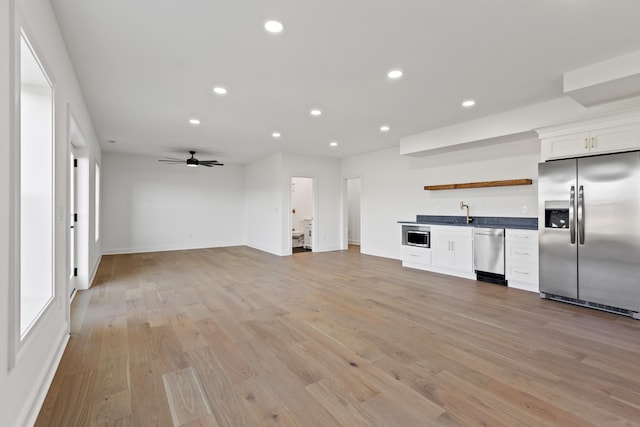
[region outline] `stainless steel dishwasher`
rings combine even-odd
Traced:
[[[508,285],[505,276],[505,233],[504,229],[485,228],[474,228],[474,241],[473,245],[474,251],[474,267],[478,281],[483,281],[503,285]]]

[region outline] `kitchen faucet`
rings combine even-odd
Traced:
[[[466,223],[468,224],[472,222],[473,220],[474,219],[469,216],[469,206],[462,201],[460,203],[460,208],[462,209],[466,208]]]

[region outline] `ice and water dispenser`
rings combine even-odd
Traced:
[[[545,228],[569,228],[569,201],[545,201]]]

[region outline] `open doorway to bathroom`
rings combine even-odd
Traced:
[[[291,244],[292,254],[313,251],[313,239],[314,235],[313,230],[314,226],[313,222],[314,202],[314,179],[307,177],[291,177]]]
[[[347,228],[347,234],[348,250],[353,251],[360,252],[361,236],[361,180],[359,177],[346,179],[346,186]]]

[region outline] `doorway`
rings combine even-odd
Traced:
[[[76,278],[78,274],[77,253],[78,244],[77,239],[77,234],[76,230],[78,217],[77,214],[77,170],[78,163],[74,151],[73,145],[70,145],[69,164],[69,207],[68,212],[70,217],[68,230],[69,234],[68,238],[69,242],[69,253],[68,257],[69,261],[69,276],[67,288],[67,294],[71,300],[75,296],[76,286]]]
[[[290,195],[291,205],[291,222],[291,253],[313,252],[315,235],[314,226],[314,179],[309,177],[292,177]]]
[[[68,286],[68,294],[71,298],[75,294],[74,289],[81,290],[88,289],[89,285],[89,162],[87,142],[70,112],[68,116],[69,138],[69,175],[68,179],[69,185],[69,198],[68,202],[69,214],[69,258],[70,278]]]
[[[360,252],[361,238],[361,178],[358,177],[346,179],[346,228],[347,250]]]

